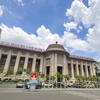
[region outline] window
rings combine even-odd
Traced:
[[[50,58],[49,58],[47,59],[46,60],[46,64],[50,64]]]

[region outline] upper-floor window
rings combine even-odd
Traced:
[[[49,58],[47,59],[46,60],[46,64],[50,64],[50,58]]]

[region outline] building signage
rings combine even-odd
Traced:
[[[38,51],[45,51],[43,49],[34,47],[22,45],[13,43],[6,42],[0,41],[0,45],[4,45],[14,47],[20,48],[33,50]]]

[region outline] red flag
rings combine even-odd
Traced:
[[[58,41],[56,41],[56,44],[58,44]]]

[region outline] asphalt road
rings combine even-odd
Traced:
[[[92,95],[96,96],[100,96],[100,89],[93,89],[95,90],[91,89],[87,89],[89,90],[75,90],[75,92],[83,93]]]
[[[11,83],[8,87],[8,85],[2,85],[0,89],[0,100],[100,100],[100,89],[57,89],[59,90],[55,89],[56,90],[52,89],[44,89],[36,90],[36,92],[32,91],[28,91],[21,89],[19,89],[15,88],[15,85],[11,85]]]
[[[50,92],[44,91],[46,92],[0,92],[0,100],[93,100],[95,99],[90,99],[86,97],[77,96],[67,93],[59,92],[55,91],[57,92],[53,91],[48,91]]]

